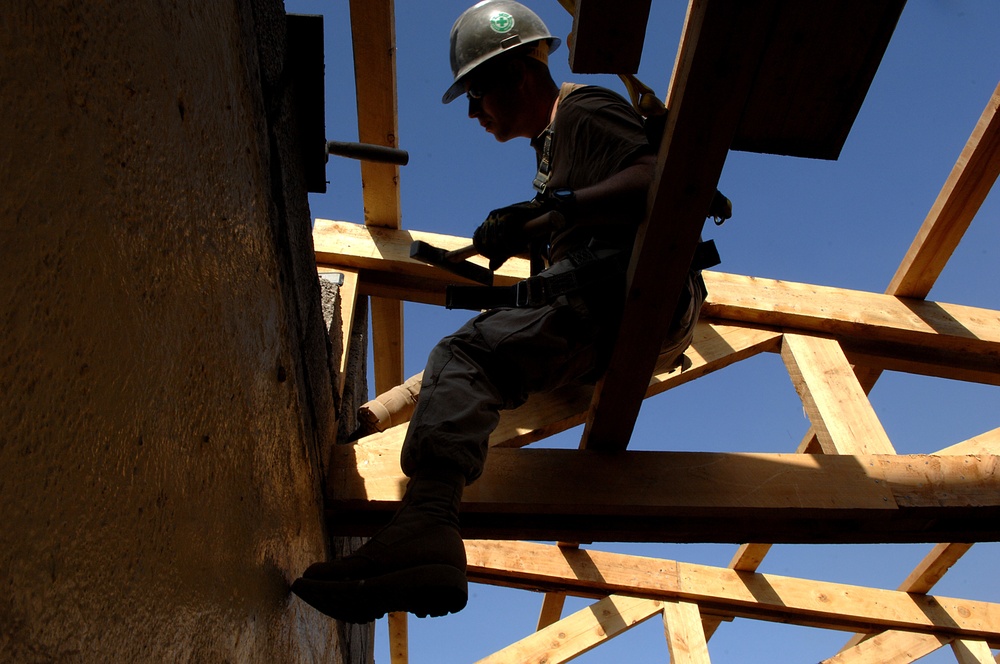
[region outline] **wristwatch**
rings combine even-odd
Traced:
[[[571,215],[575,210],[576,202],[576,195],[575,191],[569,188],[557,188],[550,193],[550,197],[554,203],[554,209],[566,215]]]

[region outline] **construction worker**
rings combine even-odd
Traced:
[[[469,309],[489,308],[436,346],[429,356],[401,455],[401,467],[410,479],[401,506],[390,523],[350,557],[311,565],[291,589],[326,615],[350,622],[368,622],[392,611],[437,616],[461,610],[467,602],[466,557],[457,519],[463,488],[482,474],[490,435],[497,425],[500,410],[518,407],[530,393],[551,390],[569,382],[595,381],[604,368],[623,307],[626,270],[637,227],[642,219],[655,164],[655,151],[646,138],[642,119],[620,95],[598,86],[555,85],[546,58],[561,42],[530,9],[512,0],[485,0],[466,10],[451,28],[450,52],[454,81],[442,98],[447,104],[465,93],[469,116],[502,143],[520,137],[529,139],[538,156],[534,199],[491,212],[472,236],[477,250],[495,266],[535,245],[542,245],[549,267],[512,290],[466,293]],[[688,297],[677,314],[669,342],[678,356],[689,343],[703,294],[692,276]]]

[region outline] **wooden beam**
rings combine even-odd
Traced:
[[[680,364],[658,362],[650,379],[645,396],[647,398],[762,352],[777,350],[781,334],[769,330],[720,325],[703,321],[698,323],[692,344],[685,353]],[[587,386],[568,386],[552,393],[532,395],[525,404],[514,410],[501,412],[500,424],[490,437],[490,446],[520,447],[584,423],[594,389]]]
[[[408,664],[408,614],[403,612],[390,612],[387,619],[389,635],[389,643],[391,664]]]
[[[373,297],[369,300],[371,304],[372,334],[372,347],[375,360],[374,365],[375,390],[377,394],[382,394],[405,381],[404,369],[403,324],[403,304],[402,300]]]
[[[989,646],[986,642],[981,640],[961,639],[957,639],[951,642],[952,650],[956,657],[958,664],[994,664],[995,661]]]
[[[965,455],[972,454],[1000,454],[1000,426],[998,428],[988,431],[939,451],[938,454],[944,455],[951,454]]]
[[[972,543],[942,543],[935,546],[933,550],[923,559],[900,585],[899,590],[914,593],[928,593],[932,588],[955,563],[972,547]]]
[[[869,456],[668,452],[635,452],[612,454],[583,450],[523,449],[492,449],[483,477],[466,489],[462,510],[464,534],[503,539],[594,541],[853,543],[889,542],[1000,541],[1000,456],[873,455]],[[406,480],[399,468],[399,447],[373,444],[366,442],[335,448],[328,488],[328,526],[337,534],[368,534],[385,522],[399,504]]]
[[[574,15],[572,36],[569,40],[569,64],[573,73],[593,73],[634,74],[638,71],[651,4],[651,0],[634,0],[625,3],[614,0],[577,0]]]
[[[548,664],[555,664],[568,661],[650,618],[662,610],[661,602],[622,596],[609,596],[582,610],[530,635],[483,659],[479,660],[478,664],[522,664],[526,662],[544,662]]]
[[[830,454],[893,454],[895,450],[838,343],[832,339],[788,333],[783,336],[782,355],[795,388],[801,399],[824,452]]]
[[[764,52],[731,149],[825,159],[837,159],[866,96],[906,0],[783,0],[772,24]]]
[[[469,238],[412,230],[390,229],[334,220],[316,219],[313,228],[313,240],[317,265],[348,267],[362,271],[399,276],[399,289],[416,293],[427,289],[422,283],[429,281],[439,288],[442,302],[445,285],[449,283],[473,283],[446,271],[409,258],[411,243],[417,239],[446,250],[457,249],[472,244]],[[496,285],[510,285],[529,276],[529,261],[521,258],[511,258],[495,275]],[[483,266],[487,265],[486,259],[475,255],[470,261]],[[415,301],[420,299],[406,297]]]
[[[900,629],[996,643],[1000,642],[1000,604],[935,596],[921,596],[895,591],[773,575],[744,573],[723,568],[590,550],[563,551],[552,545],[517,542],[466,540],[469,579],[482,583],[537,590],[556,586],[582,596],[625,594],[661,600],[693,602],[704,608],[742,617],[833,629]]]
[[[359,142],[398,148],[397,91],[396,82],[394,0],[350,0],[350,9],[357,101]],[[361,166],[365,216],[365,224],[395,228],[400,228],[399,169],[398,165],[363,161]]]
[[[998,84],[968,141],[886,291],[891,294],[919,298],[926,297],[1000,174],[1000,84]]]
[[[960,558],[971,548],[972,544],[966,543],[942,543],[936,545],[932,550],[898,587],[899,591],[922,594],[927,594],[931,589],[955,563]],[[853,636],[843,647],[841,651],[845,652],[866,641],[881,635],[874,635],[861,633]],[[887,644],[898,642],[884,637],[883,642]]]
[[[359,142],[397,148],[398,127],[395,52],[394,0],[350,0],[350,7],[357,99]],[[381,393],[404,381],[402,304],[398,299],[371,298],[371,312],[376,391]],[[361,161],[365,224],[399,229],[401,221],[401,211],[399,191],[399,166],[390,164]]]
[[[542,606],[540,612],[536,630],[541,630],[559,621],[564,607],[566,597],[565,593],[553,591],[544,594]]]
[[[667,638],[671,664],[706,664],[710,662],[706,638],[698,605],[692,602],[667,600],[663,602],[663,616],[665,631]]]
[[[887,362],[900,361],[900,369],[918,370],[929,375],[973,380],[995,384],[1000,380],[1000,311],[896,297],[889,295],[715,272],[703,273],[710,295],[703,309],[703,318],[738,325],[748,324],[826,334],[839,340],[849,357],[890,358]],[[417,238],[448,250],[468,244],[468,239],[422,232],[369,228],[360,225],[319,219],[313,230],[318,265],[339,266],[360,270],[363,293],[371,282],[390,283],[395,295],[417,301],[443,303],[445,285],[462,281],[441,270],[409,259],[409,244]],[[527,261],[513,258],[496,276],[497,285],[512,284],[528,275]]]
[[[757,328],[745,328],[700,321],[697,327],[692,345],[686,352],[680,364],[659,362],[650,381],[646,396],[650,397],[761,352],[778,352],[781,336],[778,332]],[[489,445],[496,447],[521,447],[583,423],[592,397],[592,388],[587,386],[567,386],[549,393],[532,395],[523,405],[514,410],[502,411],[499,425],[490,436]],[[401,444],[406,427],[398,426],[379,434],[380,444]]]
[[[982,371],[1000,371],[1000,311],[925,301],[880,294],[721,273],[706,274],[710,295],[702,313],[714,319],[747,322],[821,333],[840,339],[852,339],[855,347],[865,347],[877,355],[883,349],[910,349],[915,356],[922,355],[931,363],[975,364],[961,361],[964,353],[975,354]]]
[[[908,632],[896,630],[887,630],[842,651],[833,657],[823,660],[822,664],[908,664],[952,642],[954,637],[948,635],[929,633]]]
[[[627,446],[659,348],[680,298],[710,203],[766,41],[776,2],[745,3],[732,0],[692,0],[689,8],[666,106],[670,109],[649,199],[647,216],[638,231],[629,272],[629,289],[618,337],[607,371],[597,386],[580,447],[619,451]]]

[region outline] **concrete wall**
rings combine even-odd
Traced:
[[[0,392],[0,661],[362,661],[363,644],[348,658],[343,629],[288,595],[287,584],[325,551],[318,461],[335,432],[325,335],[311,250],[307,203],[301,180],[283,64],[283,10],[280,0],[166,0],[143,2],[9,0],[0,19]]]

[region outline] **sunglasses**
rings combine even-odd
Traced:
[[[488,93],[493,87],[483,83],[470,83],[469,87],[466,92],[466,96],[469,101],[478,101],[482,99],[484,95]]]

